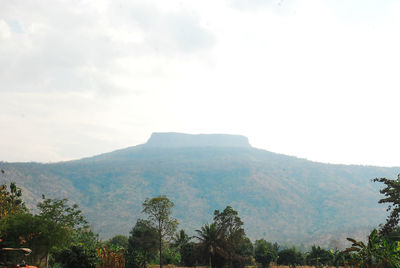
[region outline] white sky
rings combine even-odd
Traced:
[[[400,2],[375,0],[182,0],[0,0],[0,161],[33,161],[50,162],[80,158],[146,142],[152,132],[217,133],[241,134],[247,136],[254,147],[323,162],[391,166],[400,166],[400,160],[397,156],[400,149],[399,99],[400,79]]]

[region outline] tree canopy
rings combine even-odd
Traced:
[[[279,247],[276,243],[274,244],[270,242],[267,242],[265,239],[255,240],[255,247],[254,252],[255,260],[260,263],[262,264],[263,268],[268,267],[270,263],[277,260]]]
[[[381,231],[384,234],[388,234],[394,230],[399,225],[400,219],[400,173],[397,179],[393,180],[384,178],[376,178],[372,181],[379,182],[386,184],[384,188],[380,190],[380,193],[386,196],[378,201],[380,203],[389,203],[387,210],[390,214],[387,218],[386,223],[382,226]]]
[[[165,196],[161,195],[151,199],[147,198],[143,203],[143,212],[148,215],[149,223],[157,232],[158,236],[159,244],[160,268],[162,268],[162,249],[163,241],[172,237],[177,227],[178,223],[176,219],[171,217],[172,211],[173,206],[174,208],[174,203]]]
[[[10,184],[9,191],[6,184],[4,184],[0,185],[0,219],[8,215],[13,214],[20,212],[28,212],[28,210],[22,198],[22,192],[21,188],[17,187],[16,183],[15,182],[11,182]]]
[[[131,231],[128,240],[128,246],[127,267],[146,267],[146,263],[150,262],[156,256],[159,245],[157,230],[150,225],[149,221],[139,219],[134,226]]]

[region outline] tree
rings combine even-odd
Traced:
[[[7,232],[5,231],[7,222],[7,218],[13,217],[18,214],[25,214],[29,212],[22,199],[22,190],[18,187],[17,187],[15,181],[10,184],[10,190],[7,189],[7,185],[5,184],[0,185],[0,243],[7,236]],[[4,174],[4,170],[1,170],[1,173]]]
[[[190,239],[190,238],[185,232],[182,228],[173,238],[172,246],[175,248],[177,248],[179,251],[185,244],[189,243]]]
[[[43,200],[37,206],[39,213],[38,215],[30,214],[22,199],[22,190],[14,183],[10,183],[10,192],[5,185],[0,185],[0,241],[2,241],[2,246],[13,247],[28,247],[33,249],[33,253],[27,258],[32,262],[38,262],[42,265],[44,262],[48,266],[49,254],[52,250],[59,252],[63,251],[63,257],[67,254],[72,254],[74,260],[78,256],[85,254],[89,259],[96,260],[96,246],[91,243],[90,239],[98,241],[97,236],[87,229],[87,222],[76,204],[71,206],[67,205],[68,199],[47,199],[42,195]],[[88,263],[83,258],[80,263]],[[91,267],[87,265],[84,267]]]
[[[200,230],[196,230],[197,234],[196,238],[200,240],[200,246],[201,250],[208,260],[209,267],[215,267],[213,260],[217,254],[225,255],[222,248],[223,239],[223,235],[221,231],[215,223],[210,224],[206,223]]]
[[[107,246],[112,247],[118,247],[126,249],[128,248],[128,243],[129,245],[128,239],[129,238],[124,235],[117,235],[109,239],[106,243]]]
[[[302,253],[298,251],[297,251],[295,247],[291,247],[293,248],[284,249],[280,251],[279,251],[278,255],[277,264],[280,265],[294,266],[299,265],[303,265],[304,263],[304,258]]]
[[[389,239],[387,240],[392,242],[399,241],[400,243],[400,226],[397,226],[393,231],[385,235],[386,239]]]
[[[22,192],[21,188],[17,187],[16,183],[11,181],[10,186],[10,190],[7,189],[7,185],[5,184],[0,185],[0,219],[7,216],[7,215],[11,215],[20,212],[28,212],[28,210],[22,198]]]
[[[263,239],[261,239],[255,241],[255,248],[254,252],[256,261],[262,264],[263,268],[268,267],[269,267],[271,261],[272,262],[277,260],[279,247],[276,243],[274,244]]]
[[[100,244],[99,240],[98,235],[94,233],[88,229],[78,229],[80,230],[75,230],[71,236],[71,240],[70,244],[62,248],[53,248],[51,252],[51,258],[49,262],[53,265],[51,266],[54,267],[56,263],[66,268],[71,267],[71,268],[76,267],[86,267],[90,268],[91,267],[95,268],[98,263],[97,251],[96,250]]]
[[[216,225],[222,236],[223,246],[222,246],[225,256],[220,256],[222,262],[224,258],[228,261],[229,267],[232,267],[233,263],[237,261],[242,262],[243,257],[239,252],[245,242],[245,233],[243,227],[243,223],[238,215],[238,212],[228,205],[221,213],[218,209],[214,211],[214,221]],[[219,265],[222,266],[222,264]]]
[[[158,247],[158,237],[157,230],[150,225],[149,221],[139,219],[136,224],[132,229],[129,236],[128,241],[127,267],[141,267],[145,268],[147,263],[151,261],[156,255]]]
[[[176,266],[177,266],[180,264],[181,260],[180,252],[175,250],[174,248],[168,247],[168,245],[166,245],[163,250],[162,253],[163,257],[162,258],[163,264],[167,264],[165,265],[172,264]]]
[[[346,265],[350,259],[350,255],[348,253],[341,250],[335,249],[335,251],[331,250],[332,254],[333,254],[332,265],[334,265],[336,267],[342,267]]]
[[[2,247],[27,247],[33,250],[32,254],[26,259],[31,263],[36,263],[37,265],[37,260],[43,257],[44,250],[45,252],[44,246],[51,235],[47,223],[42,220],[37,216],[33,215],[29,213],[18,213],[14,215],[9,215],[1,220],[1,230],[0,230],[2,242]]]
[[[187,235],[183,229],[178,233],[177,233],[173,239],[172,247],[179,251],[180,255],[180,265],[183,266],[192,266],[195,264],[194,243],[190,242],[191,238]]]
[[[245,267],[246,265],[250,265],[254,264],[253,252],[254,250],[253,245],[250,239],[249,238],[244,236],[239,242],[238,245],[237,249],[235,253],[236,257],[233,262],[233,267]]]
[[[143,204],[143,212],[148,215],[150,225],[157,230],[159,241],[160,268],[162,268],[162,249],[163,241],[171,237],[174,233],[176,229],[178,224],[177,220],[171,217],[171,210],[174,206],[174,203],[165,196],[161,195],[151,199],[146,199]]]
[[[328,265],[332,262],[333,258],[333,254],[329,251],[324,249],[319,246],[317,246],[313,245],[310,252],[307,254],[306,259],[306,263],[309,265],[314,265],[318,267],[320,267],[320,265]]]
[[[87,248],[84,244],[80,243],[81,244],[74,244],[69,247],[58,250],[53,253],[56,263],[61,264],[61,267],[66,268],[96,268],[98,261],[96,250],[91,250]]]
[[[71,206],[68,205],[68,199],[50,199],[42,195],[42,202],[37,203],[37,207],[39,210],[39,216],[44,219],[63,226],[63,227],[71,229],[88,228],[88,223],[82,213],[77,204],[74,204]]]
[[[69,199],[47,199],[43,194],[42,198],[42,202],[38,203],[37,207],[39,210],[38,218],[42,221],[43,225],[42,230],[43,234],[50,234],[45,236],[42,245],[42,251],[44,254],[43,258],[46,258],[47,263],[49,259],[49,252],[53,247],[62,248],[69,246],[71,243],[72,236],[76,231],[88,228],[87,222],[77,204],[70,206],[67,204]]]
[[[391,214],[387,218],[386,222],[381,228],[381,233],[385,235],[393,231],[398,225],[400,221],[400,173],[396,180],[392,180],[384,178],[376,178],[372,181],[384,183],[387,186],[380,190],[380,193],[386,197],[379,200],[378,203],[389,203],[387,210]]]
[[[194,242],[189,242],[181,246],[181,250],[180,248],[181,260],[181,266],[186,267],[192,267],[196,266],[197,257],[196,250],[196,246]]]

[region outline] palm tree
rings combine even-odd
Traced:
[[[189,243],[191,238],[187,235],[183,229],[178,232],[180,233],[175,234],[172,245],[176,248],[180,250],[182,247],[184,245],[188,243]]]
[[[223,252],[221,245],[222,241],[222,233],[215,223],[210,224],[206,223],[200,230],[196,230],[198,236],[194,236],[200,240],[200,245],[204,250],[209,262],[209,267],[212,267],[212,259],[216,254],[220,254],[224,255]]]

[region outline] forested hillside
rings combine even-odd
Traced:
[[[95,231],[105,238],[121,233],[127,234],[141,214],[142,204],[145,198],[165,194],[175,203],[174,215],[186,230],[194,230],[211,221],[212,212],[230,205],[241,214],[246,232],[250,238],[264,237],[271,241],[294,243],[312,243],[321,236],[326,240],[333,240],[350,230],[352,234],[363,229],[367,229],[383,222],[386,214],[385,207],[376,203],[380,198],[378,190],[381,186],[370,181],[376,177],[394,178],[400,172],[400,168],[391,168],[324,164],[252,148],[245,137],[228,135],[188,135],[172,133],[154,133],[148,143],[89,158],[73,161],[47,164],[35,163],[12,163],[0,162],[0,168],[6,172],[1,176],[2,181],[15,181],[24,189],[24,198],[32,208],[42,193],[49,197],[65,197],[80,205]]]

